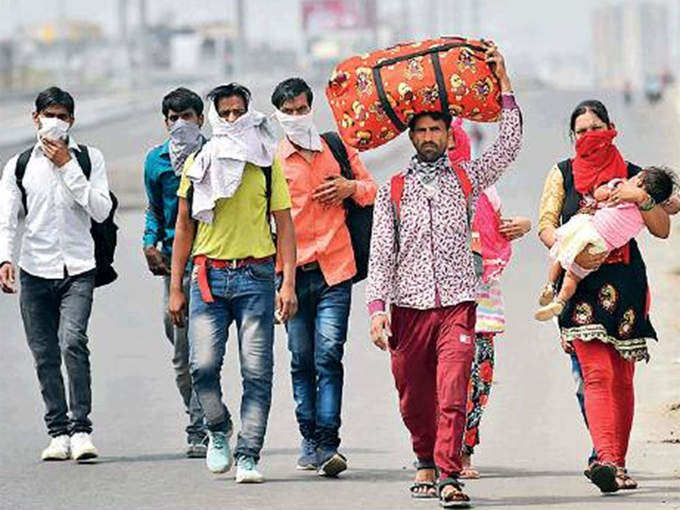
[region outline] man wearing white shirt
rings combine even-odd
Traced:
[[[36,99],[33,117],[38,131],[37,144],[30,151],[23,175],[17,182],[20,154],[11,158],[5,167],[0,182],[0,287],[4,293],[16,293],[15,269],[12,259],[19,220],[25,223],[18,266],[21,285],[20,308],[29,347],[33,355],[42,396],[46,407],[45,421],[52,440],[42,454],[42,460],[89,459],[98,455],[90,437],[92,425],[88,417],[91,409],[91,382],[87,330],[91,310],[96,271],[93,240],[90,230],[92,221],[100,223],[107,219],[112,207],[103,156],[98,149],[78,145],[68,133],[74,121],[74,101],[70,94],[56,87],[51,87],[40,93]],[[89,157],[91,167],[89,179],[78,161],[84,155]],[[62,358],[68,375],[68,406],[61,371]]]

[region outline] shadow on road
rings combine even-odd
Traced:
[[[133,456],[102,457],[96,461],[88,463],[91,464],[127,463],[148,462],[154,462],[171,461],[182,460],[186,461],[187,459],[186,455],[179,453],[174,454],[153,454]]]
[[[262,453],[263,456],[289,455],[298,456],[300,452],[299,448],[273,448],[271,449],[264,449]],[[378,450],[366,448],[342,448],[341,452],[350,455],[373,454],[381,454],[388,453],[383,450]]]

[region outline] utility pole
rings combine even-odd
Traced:
[[[472,36],[475,37],[481,37],[481,31],[480,4],[480,0],[470,0],[471,4],[471,14]]]
[[[246,45],[245,10],[245,4],[244,0],[236,0],[236,18],[237,32],[234,46],[233,63],[233,71],[236,76],[240,76],[244,72],[245,53],[247,48]]]
[[[428,34],[428,38],[435,38],[439,36],[439,31],[438,0],[428,0],[428,7],[427,11],[429,12]]]
[[[148,35],[147,6],[147,0],[138,0],[138,12],[139,20],[138,33],[136,39],[138,44],[137,53],[138,57],[140,60],[139,64],[142,69],[146,69],[148,62],[148,55],[147,40],[149,40]],[[146,77],[146,72],[142,74]]]
[[[128,0],[118,0],[118,11],[119,31],[120,45],[123,50],[123,54],[122,58],[123,68],[127,81],[127,85],[131,87],[132,85],[133,74],[131,68],[131,51],[129,37],[128,14]]]
[[[401,0],[401,4],[400,8],[401,12],[401,36],[402,42],[406,42],[411,39],[410,18],[409,0]]]

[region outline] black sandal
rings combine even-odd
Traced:
[[[411,493],[411,497],[414,499],[433,499],[437,498],[436,483],[428,481],[424,481],[422,482],[415,482],[411,485],[409,489]]]
[[[437,499],[437,486],[435,481],[414,481],[409,490],[413,499]],[[421,461],[417,461],[413,463],[417,471],[424,470],[434,470],[435,479],[438,475],[438,471],[436,466],[433,462]]]
[[[614,465],[607,463],[596,463],[591,464],[590,473],[590,478],[593,484],[594,484],[600,489],[602,493],[611,493],[616,492],[621,488],[617,480],[617,469]]]
[[[438,493],[439,503],[442,508],[469,508],[471,504],[470,498],[462,490],[464,484],[454,477],[438,481]],[[443,489],[447,487],[453,487],[455,490],[446,495],[443,494]]]

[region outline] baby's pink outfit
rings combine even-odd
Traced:
[[[593,225],[605,242],[609,251],[619,248],[625,245],[641,231],[644,226],[644,222],[637,206],[631,203],[625,203],[615,206],[611,206],[605,207],[596,211],[593,217]]]
[[[592,221],[595,228],[605,242],[609,251],[619,248],[625,245],[641,231],[644,226],[644,222],[640,212],[636,204],[630,203],[622,203],[615,206],[606,206],[596,211],[593,217]]]

